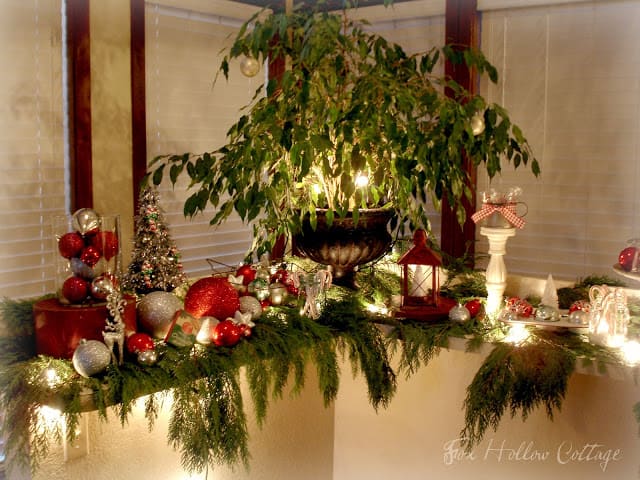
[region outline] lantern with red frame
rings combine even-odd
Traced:
[[[420,229],[414,232],[413,247],[409,250],[398,260],[398,264],[402,266],[402,305],[396,313],[397,317],[431,321],[447,319],[449,310],[456,304],[454,300],[439,296],[439,270],[442,265],[442,261],[440,255],[427,246],[427,235],[424,230]]]

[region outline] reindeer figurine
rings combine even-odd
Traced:
[[[125,326],[122,317],[126,303],[121,294],[119,288],[114,287],[109,294],[107,298],[107,307],[109,314],[106,321],[106,325],[102,334],[106,345],[110,351],[112,360],[114,364],[123,365],[124,357]],[[117,359],[113,349],[116,344],[119,352]]]

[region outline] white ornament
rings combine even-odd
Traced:
[[[263,310],[259,300],[252,296],[243,296],[239,298],[240,306],[239,312],[250,314],[251,316],[251,320],[255,320],[259,318],[262,314]]]
[[[244,280],[244,275],[242,275],[234,276],[233,274],[229,274],[227,279],[230,284],[239,292],[243,292],[247,289],[243,282]]]
[[[551,274],[549,274],[546,282],[544,291],[541,300],[541,304],[558,309],[559,305],[557,291],[553,278]]]
[[[255,59],[251,57],[244,57],[240,63],[240,69],[243,75],[247,77],[254,77],[260,70],[260,66],[259,62]]]
[[[471,128],[473,135],[477,136],[484,132],[485,128],[485,124],[484,119],[482,113],[475,113],[472,117],[470,121]]]
[[[243,324],[248,326],[252,328],[256,325],[255,324],[252,320],[252,314],[248,312],[249,313],[243,313],[240,311],[236,311],[233,319],[236,324],[243,325]]]

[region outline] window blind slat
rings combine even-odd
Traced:
[[[639,236],[640,179],[638,130],[640,126],[640,55],[634,47],[640,39],[637,23],[640,16],[640,2],[613,1],[569,4],[558,6],[521,8],[483,13],[481,49],[499,70],[500,82],[497,88],[482,84],[482,92],[491,101],[502,102],[527,136],[541,165],[542,177],[537,181],[526,168],[515,171],[509,167],[490,183],[480,174],[478,192],[492,187],[502,191],[514,185],[524,187],[523,201],[529,205],[526,227],[509,240],[505,261],[509,272],[546,277],[550,272],[555,277],[575,280],[590,274],[612,274],[611,268],[628,239]],[[479,250],[486,252],[487,240],[478,234]]]
[[[65,200],[63,154],[61,60],[61,35],[60,0],[8,0],[3,2],[0,18],[0,66],[3,72],[0,81],[0,164],[3,174],[0,178],[0,296],[22,298],[38,296],[55,290],[53,241],[51,237],[51,216],[64,213]]]

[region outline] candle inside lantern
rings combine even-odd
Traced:
[[[409,295],[416,297],[422,297],[427,296],[429,291],[428,284],[429,286],[428,280],[430,276],[430,269],[428,266],[417,264],[414,270],[410,289],[409,290]]]

